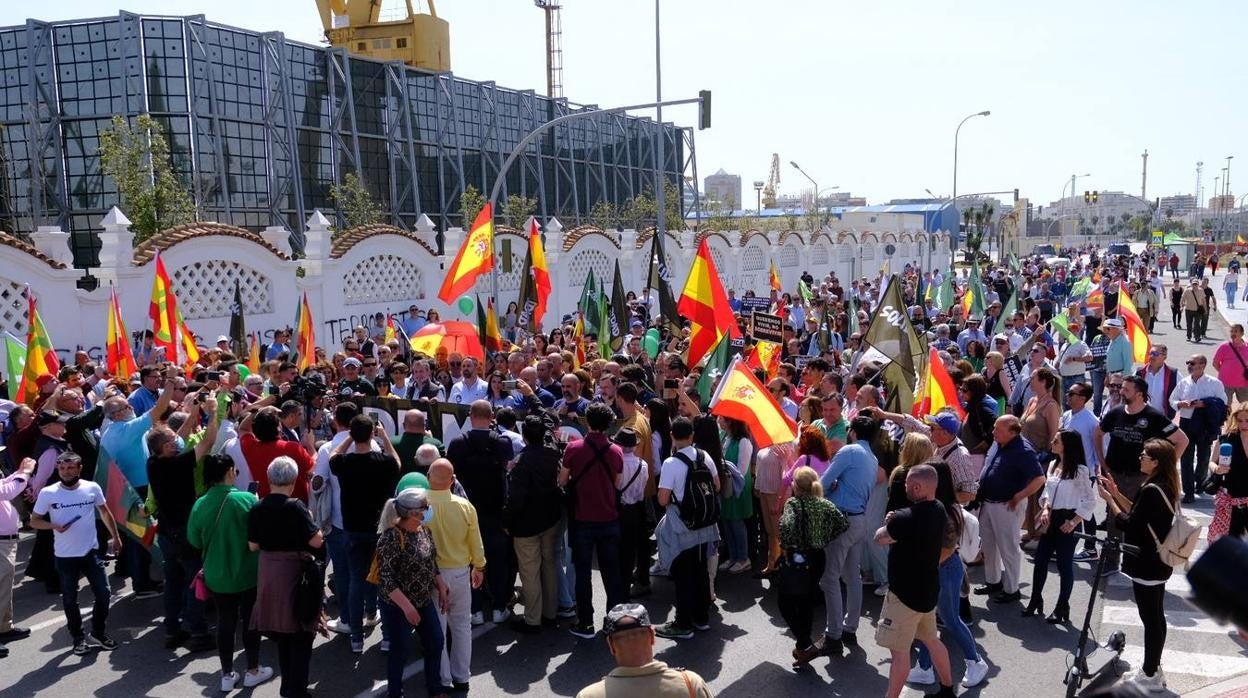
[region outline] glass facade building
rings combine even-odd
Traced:
[[[115,17],[47,23],[35,20],[0,30],[0,228],[21,234],[52,224],[72,233],[76,266],[95,264],[97,223],[119,199],[113,182],[101,173],[98,136],[114,115],[153,114],[166,128],[174,168],[193,192],[199,218],[255,229],[278,224],[294,232],[294,244],[300,248],[303,223],[316,208],[333,217],[328,188],[346,172],[357,170],[394,225],[410,229],[423,213],[442,229],[459,224],[460,195],[469,184],[487,195],[504,160],[524,135],[545,121],[586,107],[496,85],[352,56],[342,50],[287,41],[280,32],[262,33],[211,23],[202,16],[176,17],[122,13]],[[564,124],[534,142],[506,175],[500,200],[513,193],[537,199],[537,216],[557,216],[567,225],[582,222],[599,200],[620,204],[652,188],[658,137],[665,138],[664,176],[674,185],[696,175],[692,130],[629,115],[600,115]]]

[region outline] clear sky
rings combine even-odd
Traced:
[[[926,188],[947,196],[952,186],[953,132],[962,116],[989,108],[992,116],[967,121],[960,136],[958,192],[1019,189],[1036,204],[1056,199],[1072,173],[1092,173],[1077,188],[1140,192],[1141,152],[1148,149],[1148,196],[1194,192],[1196,162],[1203,159],[1206,194],[1232,154],[1231,181],[1248,183],[1243,32],[1248,3],[1228,1],[1099,0],[1034,2],[907,0],[852,2],[824,0],[665,0],[662,15],[664,97],[693,97],[700,88],[714,90],[713,130],[696,132],[699,178],[720,168],[741,175],[749,206],[752,180],[766,178],[772,152],[782,156],[782,194],[809,190],[809,183],[787,164],[794,159],[824,187],[836,185],[876,202],[895,197],[922,197]],[[573,102],[610,106],[654,99],[654,4],[645,0],[563,0],[565,93]],[[437,9],[451,24],[453,69],[461,76],[542,92],[545,86],[543,13],[529,0],[437,0]],[[0,25],[21,24],[33,12],[42,20],[94,17],[116,13],[205,14],[210,20],[260,31],[281,30],[289,38],[314,43],[322,38],[314,0],[65,0],[38,4],[0,2]],[[695,106],[667,111],[664,117],[686,126],[696,123]]]

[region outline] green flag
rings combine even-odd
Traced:
[[[891,360],[883,376],[891,395],[895,395],[899,401],[896,405],[906,407],[913,404],[916,385],[927,357],[927,343],[917,332],[906,312],[900,289],[899,277],[893,275],[881,296],[879,306],[874,310],[875,314],[862,338],[862,343],[871,347]]]
[[[598,313],[597,326],[599,330],[598,341],[598,347],[603,358],[609,358],[612,354],[612,345],[615,340],[622,338],[622,334],[617,333],[617,329],[614,325],[614,320],[611,316],[609,299],[605,293],[600,293],[598,303]]]
[[[1008,318],[1013,316],[1019,309],[1019,300],[1022,290],[1023,283],[1021,275],[1015,275],[1012,285],[1013,289],[1008,299],[1004,302],[1000,318]]]
[[[599,334],[597,325],[600,320],[599,295],[598,285],[592,269],[590,268],[578,306],[578,310],[583,314],[585,329],[586,334]]]
[[[702,405],[707,405],[720,378],[727,369],[731,361],[733,353],[729,336],[725,334],[711,353],[707,355],[703,371],[696,385],[700,396]]]
[[[1065,313],[1055,315],[1048,323],[1056,332],[1056,333],[1066,341],[1072,343],[1079,341],[1079,338],[1069,330],[1068,326],[1070,321],[1068,317]]]
[[[798,290],[803,302],[806,303],[810,303],[813,299],[813,294],[811,290],[804,280],[800,280]]]
[[[11,398],[16,395],[17,389],[23,373],[27,350],[24,344],[6,331],[4,336],[6,348],[6,362],[7,378],[9,382]],[[130,341],[130,337],[122,337],[120,341]]]
[[[941,310],[947,311],[955,304],[956,296],[953,278],[953,274],[949,273],[944,279],[936,292],[936,306]]]
[[[977,260],[972,264],[971,277],[968,283],[968,287],[973,293],[971,305],[969,312],[968,317],[972,316],[982,318],[986,309],[985,300],[986,291],[982,283],[982,279]]]
[[[847,327],[848,335],[846,336],[859,332],[860,328],[857,316],[857,311],[853,306],[852,301],[846,303],[847,315]]]

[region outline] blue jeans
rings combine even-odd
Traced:
[[[1090,372],[1093,392],[1093,408],[1094,414],[1101,414],[1102,410],[1104,389],[1106,378],[1106,372],[1103,370],[1094,370]]]
[[[1035,552],[1031,596],[1031,603],[1041,602],[1043,589],[1048,573],[1048,566],[1051,559],[1056,555],[1059,578],[1059,594],[1056,607],[1068,609],[1074,580],[1073,556],[1079,540],[1071,533],[1062,533],[1058,519],[1051,519],[1049,529],[1040,538]],[[1065,519],[1059,519],[1063,524]]]
[[[387,677],[388,695],[392,697],[402,696],[404,667],[410,652],[410,641],[413,628],[400,608],[387,599],[378,604],[383,627],[390,639],[391,645],[387,657]],[[429,696],[447,692],[441,684],[441,671],[440,664],[443,650],[444,638],[436,605],[432,599],[418,609],[421,622],[414,628],[421,641],[421,654],[424,659],[424,679]]]
[[[94,550],[81,557],[55,557],[55,567],[60,579],[62,603],[71,637],[76,641],[84,637],[80,607],[78,603],[79,579],[85,575],[94,597],[92,621],[92,633],[96,635],[104,635],[109,608],[111,594],[103,562]]]
[[[561,530],[556,547],[556,555],[558,562],[558,607],[562,609],[575,607],[575,567],[572,561],[572,549],[570,541],[570,535],[566,518],[560,524]]]
[[[203,611],[203,603],[196,598],[189,585],[201,567],[201,562],[196,552],[188,545],[185,528],[163,528],[158,531],[156,540],[163,557],[164,591],[164,628],[167,635],[176,634],[181,627],[181,621],[185,620],[190,632],[197,635],[208,633]]]
[[[748,561],[748,553],[746,527],[744,520],[723,520],[723,532],[727,558],[730,561],[735,562]]]
[[[376,586],[366,581],[376,547],[378,534],[371,532],[345,532],[348,543],[348,567],[350,578],[350,587],[346,602],[348,610],[348,621],[351,627],[350,640],[354,642],[363,641],[363,620],[366,598],[371,596],[372,604],[376,605],[377,591]]]
[[[1238,287],[1237,283],[1225,286],[1226,300],[1226,304],[1230,307],[1234,307],[1235,299]]]
[[[618,521],[606,522],[577,522],[572,526],[573,542],[573,557],[576,570],[575,591],[579,623],[583,625],[594,625],[592,581],[593,559],[596,551],[600,574],[607,596],[606,606],[607,610],[627,599],[620,573],[620,530]]]
[[[951,635],[960,648],[966,660],[977,661],[980,657],[969,629],[960,617],[960,597],[963,579],[965,572],[961,557],[955,552],[939,568],[940,589],[937,606],[937,614],[944,625],[947,633]],[[930,669],[932,665],[930,654],[925,646],[920,642],[915,642],[918,652],[918,665],[925,669]]]

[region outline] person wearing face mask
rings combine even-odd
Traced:
[[[193,402],[189,415],[178,434],[167,425],[156,425],[145,437],[148,450],[147,472],[151,493],[158,506],[159,526],[157,539],[163,558],[165,647],[170,650],[183,645],[192,652],[213,649],[216,645],[204,619],[203,606],[188,586],[201,568],[200,555],[190,547],[187,536],[188,521],[197,495],[197,464],[210,452],[219,428],[215,397]],[[200,414],[206,408],[210,416],[206,432],[193,448],[182,450],[185,440],[200,423]],[[189,633],[181,629],[183,619],[189,629]]]
[[[111,594],[103,562],[99,555],[94,523],[96,511],[104,522],[110,534],[109,550],[115,553],[121,549],[122,543],[114,520],[107,506],[103,492],[98,484],[80,478],[82,466],[80,457],[71,451],[65,451],[58,455],[56,464],[59,481],[40,490],[33,509],[31,524],[36,530],[50,530],[54,532],[55,564],[60,577],[61,598],[75,655],[84,655],[94,649],[113,650],[118,644],[105,633]],[[91,633],[87,635],[83,631],[81,614],[78,604],[78,585],[82,575],[86,575],[94,596]]]

